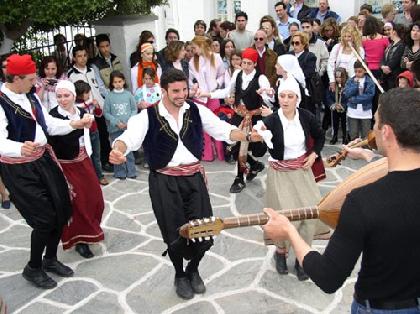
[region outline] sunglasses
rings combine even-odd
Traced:
[[[255,37],[254,40],[255,41],[264,41],[264,38],[259,38]]]
[[[296,45],[297,46],[301,44],[299,41],[292,41],[291,43],[294,47]]]

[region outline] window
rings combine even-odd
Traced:
[[[241,0],[216,0],[216,17],[220,19],[221,21],[228,20],[233,22],[236,12],[240,11],[241,9]]]

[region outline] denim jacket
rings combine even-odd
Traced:
[[[365,79],[363,93],[359,96],[359,84],[355,81],[355,77],[353,77],[347,81],[343,93],[343,99],[346,103],[348,107],[356,109],[358,104],[362,104],[364,111],[372,109],[372,102],[375,95],[375,84],[371,78],[367,75],[365,75]]]

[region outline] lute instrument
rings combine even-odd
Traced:
[[[330,156],[326,159],[324,163],[325,163],[326,167],[335,167],[341,163],[347,156],[348,152],[343,148],[343,149],[335,154]],[[376,143],[375,136],[373,131],[369,131],[367,138],[359,142],[355,143],[352,145],[348,146],[348,148],[355,148],[360,147],[367,146],[371,149],[377,149]]]
[[[387,158],[382,158],[363,167],[348,177],[333,190],[323,197],[317,205],[311,207],[279,210],[278,212],[286,216],[289,220],[293,221],[307,219],[319,219],[332,228],[335,229],[339,219],[341,208],[344,202],[346,195],[354,189],[376,181],[385,176],[388,172],[388,163]],[[221,218],[212,217],[192,220],[179,228],[179,235],[193,241],[197,240],[201,241],[217,235],[223,230],[227,229],[257,225],[263,225],[267,223],[269,218],[265,213],[257,213],[259,214],[244,215],[235,217]]]

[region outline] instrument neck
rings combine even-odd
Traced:
[[[227,218],[223,219],[224,229],[229,229],[239,227],[249,226],[256,225],[264,225],[268,222],[269,218],[266,213],[260,213],[258,214],[253,214]],[[312,206],[314,207],[309,207],[293,209],[288,209],[277,211],[279,213],[284,215],[291,221],[310,219],[315,219],[319,218],[319,210],[317,206]]]

